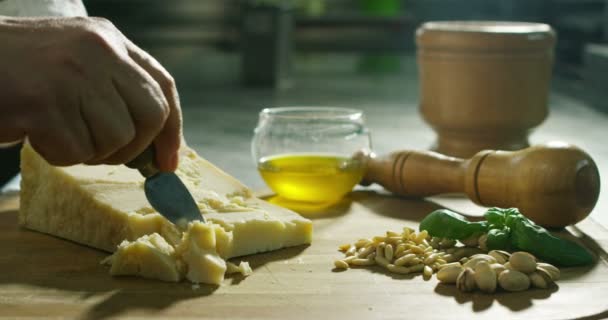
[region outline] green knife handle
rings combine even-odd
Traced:
[[[129,162],[124,165],[130,168],[137,169],[143,176],[147,178],[152,176],[156,174],[160,171],[156,164],[155,149],[152,143],[139,155],[135,158]]]

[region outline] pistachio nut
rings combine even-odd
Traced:
[[[472,291],[476,288],[475,275],[474,277],[475,272],[470,268],[465,268],[458,276],[456,281],[456,285],[459,290],[464,292],[468,292]]]
[[[508,261],[511,255],[511,254],[505,251],[499,250],[492,250],[488,252],[488,254],[496,259],[497,263],[504,264]]]
[[[536,258],[532,255],[526,252],[520,251],[512,254],[510,258],[509,257],[509,262],[513,269],[527,274],[532,272],[536,270]]]
[[[525,274],[521,272],[514,270],[504,270],[498,278],[498,282],[501,288],[508,291],[520,291],[527,290],[530,285],[530,281],[529,277]]]
[[[537,270],[533,272],[528,275],[531,283],[533,287],[538,288],[546,289],[554,283],[551,276],[548,272],[541,268],[538,268]]]
[[[541,268],[546,271],[551,275],[553,281],[557,281],[560,277],[560,270],[556,267],[550,264],[546,263],[537,263],[537,269],[540,268]]]
[[[495,271],[491,268],[490,264],[486,261],[481,261],[476,264],[474,271],[475,271],[474,276],[477,287],[482,291],[488,293],[492,293],[495,291],[497,284],[497,280]]]
[[[460,263],[451,263],[443,266],[437,273],[437,278],[440,282],[445,283],[451,284],[456,283],[458,277],[464,269]]]
[[[497,262],[495,258],[491,256],[484,254],[476,254],[472,256],[471,256],[469,260],[463,265],[466,269],[468,267],[474,269],[477,264],[482,261],[486,262],[489,264],[495,263]]]
[[[498,277],[503,271],[507,270],[507,268],[505,268],[505,266],[499,263],[494,263],[489,266],[494,270],[497,279]]]

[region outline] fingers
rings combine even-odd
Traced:
[[[157,161],[160,171],[173,171],[177,168],[178,160],[178,152],[182,137],[182,117],[180,104],[178,95],[174,80],[171,76],[160,64],[160,63],[147,53],[135,45],[127,39],[127,45],[129,56],[151,76],[160,86],[169,107],[169,115],[160,132],[154,141],[156,149]]]
[[[59,108],[49,108],[44,112],[30,118],[32,130],[28,134],[28,139],[33,148],[45,159],[52,165],[61,166],[67,166],[85,162],[95,156],[95,147],[89,130],[80,112],[78,111],[76,102],[74,112],[58,112]]]
[[[159,135],[169,116],[170,108],[162,90],[156,80],[149,75],[143,68],[128,58],[118,64],[119,71],[113,74],[113,85],[124,101],[130,114],[135,130],[135,136],[128,144],[103,161],[104,163],[113,164],[120,164],[125,163],[133,159],[152,143],[155,138]]]
[[[113,163],[119,150],[132,142],[136,135],[136,130],[129,112],[125,103],[109,80],[104,89],[100,86],[96,88],[95,93],[88,93],[89,98],[84,100],[87,102],[81,105],[80,112],[89,131],[95,148],[95,156],[84,163],[89,164]]]

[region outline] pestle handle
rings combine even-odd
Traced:
[[[368,183],[378,183],[397,195],[421,197],[445,193],[464,193],[473,201],[484,206],[517,207],[524,214],[539,224],[549,227],[561,227],[575,223],[583,219],[591,212],[599,197],[600,181],[598,169],[592,158],[582,150],[572,145],[561,143],[549,143],[515,151],[482,151],[467,160],[445,156],[434,152],[422,151],[404,151],[392,153],[385,157],[368,159],[364,181]]]
[[[400,151],[392,153],[385,157],[371,158],[367,163],[364,183],[378,183],[393,193],[406,196],[422,197],[446,193],[464,193],[465,160],[447,156],[431,151]]]

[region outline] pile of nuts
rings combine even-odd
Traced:
[[[360,239],[353,244],[340,245],[339,250],[345,253],[345,257],[334,262],[335,267],[339,269],[346,269],[352,266],[362,266],[379,265],[394,273],[405,274],[422,272],[425,280],[429,280],[433,273],[437,272],[442,266],[450,262],[482,252],[479,248],[462,247],[458,248],[454,247],[458,243],[454,240],[431,238],[426,231],[417,232],[411,228],[405,227],[402,233],[387,231],[385,236],[376,236],[371,239]]]
[[[493,250],[486,254],[483,248],[483,237],[463,241],[459,243],[454,240],[430,237],[425,229],[418,233],[413,229],[405,227],[402,233],[387,231],[385,236],[377,236],[370,239],[360,239],[353,244],[340,245],[339,250],[345,254],[344,258],[334,261],[335,267],[339,269],[347,269],[352,266],[365,266],[378,265],[386,268],[389,272],[403,274],[422,272],[424,280],[429,280],[435,272],[440,282],[455,284],[462,291],[468,292],[477,289],[490,293],[495,291],[498,286],[508,291],[522,291],[531,287],[546,288],[559,278],[559,269],[549,264],[537,262],[535,257],[525,252],[516,252],[512,254],[504,251]]]
[[[536,258],[529,253],[520,251],[512,254],[504,251],[493,250],[486,254],[476,254],[461,261],[443,265],[437,273],[437,278],[441,283],[455,284],[460,291],[469,292],[478,289],[487,293],[493,293],[498,286],[507,291],[522,291],[532,287],[545,289],[551,286],[555,281],[559,279],[560,273],[559,269],[550,264],[537,262]]]

